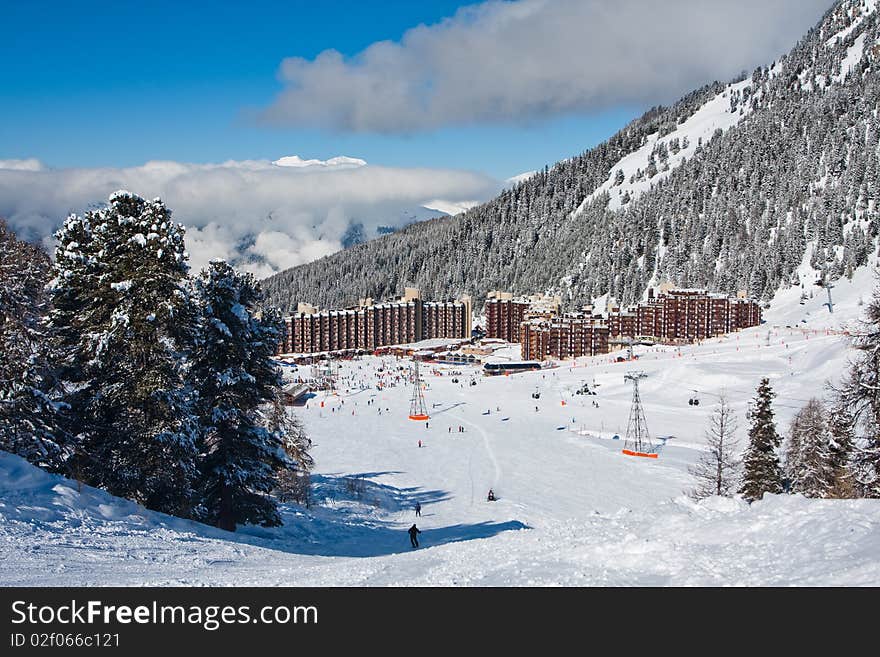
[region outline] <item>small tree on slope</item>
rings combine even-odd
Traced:
[[[725,395],[722,393],[718,405],[713,412],[706,434],[707,451],[702,452],[696,464],[688,470],[697,480],[697,485],[689,494],[695,499],[701,499],[712,495],[731,496],[735,490],[738,483],[738,471],[739,463],[735,456],[738,448],[738,443],[735,437],[737,422]]]
[[[826,421],[826,409],[818,399],[811,399],[796,415],[793,420],[786,444],[785,473],[790,482],[790,492],[800,493],[808,497],[829,497],[834,487],[829,431]]]
[[[264,424],[261,408],[274,400],[281,383],[281,375],[272,358],[282,336],[283,324],[277,312],[268,311],[258,318],[254,312],[263,295],[252,275],[238,274],[224,261],[214,261],[201,273],[196,282],[200,308],[201,333],[193,357],[191,377],[198,390],[198,408],[200,424],[200,443],[199,520],[233,532],[238,524],[280,525],[281,521],[275,502],[267,495],[275,487],[277,471],[290,464],[283,448],[282,432],[269,430]]]
[[[845,405],[835,404],[828,421],[829,441],[829,463],[831,470],[832,483],[831,498],[851,498],[857,496],[852,460],[855,440],[854,435],[854,421],[852,416]]]
[[[784,440],[783,449],[783,473],[789,487],[789,489],[796,487],[801,477],[803,468],[802,457],[801,453],[803,440],[802,417],[802,413],[798,411],[793,418],[789,426],[788,435]]]
[[[750,415],[749,443],[743,459],[744,473],[742,485],[739,492],[749,501],[761,499],[766,492],[777,493],[782,492],[782,476],[777,453],[781,438],[777,434],[771,403],[774,395],[768,379],[764,377],[759,384]]]
[[[84,217],[70,216],[57,234],[55,277],[51,285],[54,308],[49,317],[64,377],[70,382],[71,430],[77,437],[77,453],[73,459],[74,472],[86,482],[138,502],[151,509],[182,516],[189,516],[195,467],[195,425],[183,376],[183,354],[191,337],[193,307],[186,291],[187,269],[183,227],[172,222],[171,213],[160,200],[148,201],[127,192],[113,193],[106,208],[88,212]]]
[[[282,447],[291,462],[282,466],[276,473],[276,492],[281,502],[292,501],[309,507],[311,500],[311,486],[310,475],[314,462],[308,451],[311,446],[311,441],[296,417],[288,413],[279,390],[266,415],[265,424],[270,431],[277,432],[282,436]]]
[[[54,400],[59,391],[48,351],[48,331],[44,323],[50,305],[45,286],[50,277],[51,265],[48,255],[37,246],[19,240],[0,219],[0,449],[20,455],[36,465],[54,471],[62,471],[65,455],[63,435],[58,426],[58,405]]]

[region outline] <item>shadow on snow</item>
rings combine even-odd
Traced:
[[[429,509],[432,504],[449,499],[450,493],[440,490],[427,490],[416,487],[400,488],[376,482],[374,478],[397,473],[388,471],[345,474],[313,475],[313,505],[309,510],[296,505],[280,505],[284,526],[275,528],[241,527],[237,533],[225,535],[225,539],[296,554],[323,556],[372,557],[412,551],[407,530],[414,521],[417,525],[424,520],[414,515],[414,506],[421,503],[423,516],[437,518]],[[471,524],[457,524],[440,527],[422,527],[418,538],[421,549],[450,543],[487,538],[505,531],[528,529],[526,525],[518,521],[493,522],[487,521]]]

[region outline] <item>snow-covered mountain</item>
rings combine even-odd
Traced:
[[[509,289],[515,292],[555,291],[575,305],[608,295],[629,303],[641,297],[648,286],[662,280],[732,292],[743,289],[766,300],[790,286],[811,286],[817,278],[851,276],[876,249],[880,226],[876,197],[880,182],[878,155],[880,80],[880,21],[875,0],[841,0],[783,57],[727,83],[714,82],[683,97],[671,107],[654,107],[601,145],[524,179],[492,200],[451,218],[429,221],[313,263],[289,270],[265,281],[273,302],[286,309],[305,299],[324,305],[346,303],[367,289],[375,298],[391,295],[406,285],[420,286],[428,295],[442,297],[469,291],[479,299],[490,289]]]

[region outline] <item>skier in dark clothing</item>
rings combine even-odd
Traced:
[[[416,548],[419,547],[417,536],[421,532],[414,523],[408,531],[410,538],[412,547]]]
[[[415,514],[420,517],[421,513],[421,507],[420,503],[417,502],[415,506]]]

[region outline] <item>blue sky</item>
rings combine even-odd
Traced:
[[[390,166],[462,168],[504,178],[570,156],[603,140],[642,110],[636,103],[590,112],[499,124],[443,127],[414,134],[380,135],[306,127],[264,125],[254,115],[282,89],[276,73],[284,57],[298,56],[310,59],[329,47],[349,56],[382,39],[399,40],[408,28],[450,17],[462,3],[447,0],[362,2],[258,2],[217,2],[202,6],[187,2],[94,2],[57,3],[27,2],[5,3],[4,34],[0,47],[0,158],[38,158],[51,167],[134,166],[149,160],[172,160],[195,163],[274,158],[291,154],[320,159],[343,154]]]

